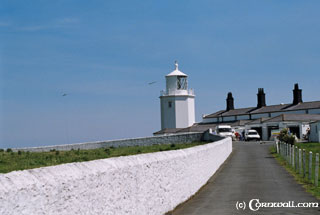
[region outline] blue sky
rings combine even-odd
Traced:
[[[256,106],[257,87],[265,87],[267,104],[292,103],[292,91],[294,83],[298,82],[303,91],[303,101],[320,100],[320,23],[320,1],[221,1],[83,1],[77,0],[31,1],[0,0],[0,148],[61,144],[132,137],[147,136],[160,129],[160,115],[159,92],[166,87],[164,76],[174,69],[173,61],[178,60],[180,70],[189,75],[189,86],[196,90],[196,120],[201,121],[201,115],[224,109],[227,92],[233,92],[236,107]],[[152,85],[147,84],[153,81],[158,81]]]

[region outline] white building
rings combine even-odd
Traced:
[[[310,123],[310,132],[309,141],[312,142],[319,142],[320,144],[320,121],[318,121]]]
[[[166,90],[161,92],[160,100],[161,108],[161,129],[184,128],[191,126],[195,123],[195,105],[194,101],[195,97],[194,93],[192,89],[188,89],[188,76],[180,71],[179,71],[177,62],[175,62],[175,70],[170,73],[166,76]]]

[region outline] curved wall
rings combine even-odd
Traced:
[[[102,214],[162,214],[173,209],[179,204],[187,200],[201,188],[216,171],[232,152],[232,142],[229,137],[216,142],[181,150],[160,152],[113,158],[77,163],[73,163],[21,171],[17,171],[5,174],[0,174],[0,214]]]

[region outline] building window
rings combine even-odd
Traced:
[[[186,90],[187,88],[187,78],[184,76],[178,76],[177,83],[177,89],[182,90]]]
[[[170,100],[168,103],[168,107],[171,108],[172,106],[172,102]]]

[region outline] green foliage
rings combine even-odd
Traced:
[[[110,153],[110,148],[105,148],[104,151],[108,156]]]
[[[291,134],[289,134],[288,129],[285,128],[281,130],[279,135],[279,139],[282,143],[283,142],[293,145],[295,142],[295,135]]]
[[[12,150],[11,148],[7,148],[6,152],[8,153],[13,151]]]
[[[205,144],[204,142],[192,142],[194,143],[176,144],[157,145],[147,146],[141,146],[119,147],[116,148],[111,146],[111,147],[97,149],[87,150],[79,150],[81,149],[66,151],[51,150],[48,152],[25,152],[21,151],[15,152],[9,149],[9,153],[0,153],[0,173],[5,173],[17,170],[31,169],[40,167],[56,165],[66,163],[87,161],[112,157],[123,156],[154,152],[181,149],[195,146]]]

